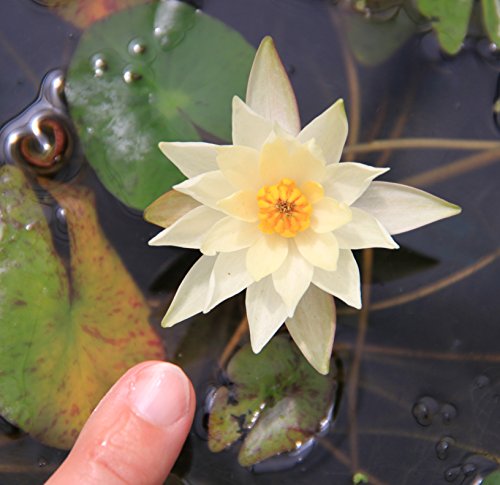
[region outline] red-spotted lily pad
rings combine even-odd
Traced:
[[[248,344],[239,350],[228,364],[227,376],[232,384],[220,388],[216,391],[209,417],[209,448],[216,453],[223,450],[239,440],[243,441],[237,458],[241,465],[248,467],[279,454],[297,450],[318,433],[331,413],[336,385],[335,370],[331,370],[328,376],[321,375],[310,366],[288,336],[279,336],[272,339],[260,354],[255,355]]]
[[[160,340],[148,324],[149,310],[141,293],[99,227],[91,192],[85,188],[60,186],[54,194],[66,214],[70,239],[71,260],[68,272],[54,250],[50,231],[35,195],[21,170],[5,164],[0,171],[0,414],[45,443],[60,448],[70,448],[86,419],[99,400],[120,375],[135,363],[148,359],[163,359],[164,353]]]

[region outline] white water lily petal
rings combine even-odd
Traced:
[[[260,153],[256,150],[252,148],[244,146],[229,146],[225,147],[221,147],[218,152],[217,161],[219,168],[228,181],[237,189],[252,189],[256,191],[260,188],[261,184],[258,175]]]
[[[336,270],[339,251],[339,245],[336,238],[332,233],[318,234],[311,230],[307,230],[297,234],[294,239],[298,250],[303,257],[312,265],[330,271]]]
[[[313,275],[314,270],[313,266],[302,257],[296,248],[294,244],[289,244],[289,253],[285,261],[278,270],[274,272],[272,276],[274,287],[277,292],[281,297],[287,308],[289,317],[292,317],[300,300],[310,285]]]
[[[376,217],[391,234],[397,234],[409,231],[427,224],[459,214],[462,210],[458,206],[419,189],[399,184],[387,182],[373,182],[361,198],[356,201],[355,205]]]
[[[358,199],[367,189],[372,181],[377,177],[388,171],[390,168],[382,168],[372,167],[364,164],[352,162],[344,162],[337,164],[328,166],[326,179],[323,184],[326,195],[346,204],[350,205]]]
[[[310,204],[315,204],[321,200],[324,196],[324,189],[322,185],[317,182],[312,181],[308,181],[300,186],[300,190],[305,196]]]
[[[281,298],[275,290],[273,284],[272,279],[270,276],[258,282],[254,283],[247,288],[246,295],[246,302],[247,316],[249,325],[251,345],[252,349],[255,353],[259,353],[281,326],[284,322],[287,316],[287,309]]]
[[[351,209],[345,204],[331,198],[325,197],[314,205],[310,220],[310,228],[317,233],[327,233],[339,228],[351,221],[352,217]]]
[[[201,256],[189,271],[181,283],[169,308],[161,323],[162,327],[170,327],[190,317],[203,311],[205,306],[206,296],[209,290],[209,284],[210,278],[216,259],[215,257]]]
[[[224,217],[224,214],[205,206],[199,206],[189,212],[149,241],[149,246],[175,246],[179,247],[199,249],[205,234],[210,228]]]
[[[273,122],[264,118],[251,109],[247,104],[238,97],[234,95],[232,106],[232,140],[234,145],[238,145],[247,146],[255,149],[260,150],[262,146],[272,131],[273,127]]]
[[[341,249],[339,253],[339,257],[336,271],[326,271],[319,268],[315,268],[312,282],[322,290],[342,300],[347,304],[360,310],[361,304],[360,277],[359,268],[351,250]]]
[[[203,204],[215,209],[217,208],[217,202],[235,192],[234,188],[227,180],[224,176],[221,171],[217,170],[198,175],[172,187],[179,192],[188,195]]]
[[[222,253],[218,255],[210,278],[210,286],[212,292],[207,299],[207,303],[204,309],[204,313],[208,312],[223,301],[233,296],[246,288],[255,281],[249,274],[246,268],[245,256],[246,250],[235,251],[230,253]]]
[[[171,190],[161,196],[145,209],[144,214],[144,219],[149,222],[165,228],[169,227],[184,215],[201,204],[189,196],[176,191],[177,190]]]
[[[314,139],[321,149],[326,160],[327,164],[338,163],[341,157],[348,133],[348,123],[343,100],[339,99],[330,107],[304,127],[297,137],[299,141],[304,142]]]
[[[385,248],[391,249],[395,249],[399,247],[397,243],[392,239],[389,233],[375,217],[365,211],[355,207],[351,207],[352,215],[352,220],[351,222],[335,231],[335,235],[338,239],[339,247],[343,249]]]
[[[335,332],[336,324],[335,306],[333,298],[328,294],[313,285],[312,284],[300,302],[293,317],[286,320],[286,325],[293,339],[309,363],[321,374],[328,374]]]
[[[260,237],[255,242],[248,250],[246,257],[246,263],[247,269],[256,282],[277,270],[284,262],[288,254],[288,240],[276,234],[269,235],[260,233]]]
[[[291,179],[299,186],[311,181],[321,182],[326,177],[326,168],[323,160],[314,155],[308,145],[301,144],[292,138],[286,138],[273,134],[270,138],[264,145],[261,152],[259,168],[260,175],[263,183],[270,185],[278,183],[283,178]]]
[[[256,222],[258,219],[258,206],[256,200],[256,195],[254,191],[244,190],[235,193],[221,200],[217,203],[217,207],[225,213],[243,221],[250,222]]]
[[[216,160],[218,145],[211,144],[200,142],[160,142],[158,146],[163,153],[185,176],[190,178],[208,172],[212,171],[217,169],[217,165]]]
[[[247,86],[246,101],[251,108],[266,119],[276,123],[293,135],[297,135],[300,130],[300,121],[296,99],[290,81],[272,40],[271,37],[264,37],[257,51],[251,70]]]
[[[218,252],[229,252],[247,248],[253,244],[262,233],[258,230],[258,225],[254,223],[249,223],[235,219],[231,216],[227,216],[220,220],[210,229],[205,233],[200,249],[202,253],[209,255],[213,255]]]

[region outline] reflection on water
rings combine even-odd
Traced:
[[[296,466],[285,471],[255,474],[237,465],[234,452],[210,453],[198,427],[193,430],[174,473],[191,484],[273,483],[349,483],[356,470],[366,472],[374,483],[421,485],[446,483],[477,484],[500,464],[500,381],[498,273],[499,195],[498,187],[500,151],[477,152],[435,148],[352,153],[349,158],[393,167],[387,179],[397,182],[420,176],[421,186],[463,206],[463,215],[398,238],[398,242],[426,259],[419,269],[400,273],[396,267],[375,279],[363,316],[341,307],[335,347],[345,366],[346,386],[356,386],[356,410],[345,392],[338,408],[335,425]],[[292,81],[298,94],[303,124],[314,117],[339,96],[346,98],[351,128],[361,143],[376,139],[409,138],[498,139],[496,100],[500,61],[497,51],[482,40],[467,45],[456,58],[443,58],[430,34],[416,35],[384,63],[369,67],[353,63],[346,40],[340,8],[325,0],[205,0],[204,10],[239,30],[255,46],[265,34],[272,34],[287,66],[293,66]],[[32,102],[36,90],[25,90],[33,76],[40,81],[46,72],[66,65],[74,42],[68,39],[68,26],[29,0],[7,0],[17,15],[17,29],[11,29],[12,16],[0,16],[3,34],[0,79],[6,86],[18,86],[9,78],[14,71],[22,86],[13,90],[15,101],[2,89],[0,103],[8,118]],[[90,170],[83,171],[96,192],[101,223],[128,267],[150,298],[165,305],[190,262],[174,264],[181,251],[148,248],[146,242],[157,230],[140,221],[137,213],[124,208],[101,187]],[[217,360],[235,328],[242,310],[237,297],[207,316],[194,318],[191,324],[162,331],[171,357],[184,366],[194,382],[202,409],[208,389],[218,374]],[[5,422],[0,422],[0,480],[1,484],[42,483],[66,454],[40,445]],[[129,48],[135,55],[149,55],[141,40],[131,35]],[[65,234],[64,215],[54,206],[53,219],[56,233]],[[27,112],[11,128],[32,130]],[[92,59],[95,76],[106,69],[106,58]],[[367,320],[366,341],[358,340],[358,328]],[[48,128],[39,132],[53,144],[57,135]],[[39,25],[25,42],[20,41],[34,22]],[[358,380],[350,374],[356,360],[360,363]],[[5,153],[2,161],[17,159],[17,154]],[[383,256],[386,272],[392,255]],[[12,56],[12,45],[17,50],[18,62]]]

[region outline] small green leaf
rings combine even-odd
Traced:
[[[239,464],[248,467],[281,453],[294,451],[314,436],[320,429],[332,406],[336,384],[333,371],[327,376],[320,375],[307,363],[297,348],[287,336],[277,336],[256,356],[248,345],[239,350],[228,364],[227,375],[232,384],[228,387],[221,387],[216,392],[209,418],[209,448],[215,452],[221,451],[241,438],[244,439],[238,456]]]
[[[482,0],[482,6],[483,20],[485,28],[491,41],[500,46],[500,0]]]
[[[0,166],[0,222],[3,226],[0,238],[0,414],[46,444],[60,448],[70,448],[84,423],[99,400],[114,382],[131,366],[146,359],[162,359],[164,355],[162,344],[148,323],[149,310],[145,300],[118,256],[104,236],[98,223],[92,194],[88,189],[63,185],[51,192],[66,213],[70,241],[71,259],[68,275],[52,244],[52,236],[37,198],[21,171],[14,166]]]
[[[500,485],[500,471],[495,471],[486,477],[481,483],[483,485]]]
[[[234,95],[243,95],[255,50],[237,33],[216,20],[177,0],[166,0],[124,11],[95,24],[83,35],[68,71],[66,93],[72,117],[76,125],[86,156],[106,188],[126,204],[141,210],[185,177],[163,156],[157,146],[160,141],[195,141],[201,138],[200,132],[217,139],[231,140],[231,100]]]
[[[467,33],[473,2],[473,0],[418,0],[417,6],[422,14],[430,19],[437,34],[439,42],[443,50],[450,54],[457,54]]]

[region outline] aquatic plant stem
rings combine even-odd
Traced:
[[[437,167],[412,176],[404,178],[400,182],[407,185],[423,187],[438,183],[463,174],[480,169],[493,164],[500,162],[500,148],[483,151],[454,161],[442,166]]]
[[[344,452],[332,444],[327,438],[323,438],[318,439],[318,443],[331,453],[337,460],[352,470],[351,460],[349,458]],[[360,473],[365,474],[368,479],[368,484],[379,485],[387,485],[387,483],[375,477],[364,469],[357,469],[355,473]]]
[[[226,345],[218,361],[218,365],[222,368],[226,365],[229,359],[240,342],[243,337],[249,332],[248,320],[246,314],[245,314],[229,341]]]
[[[359,470],[359,455],[358,436],[357,415],[358,393],[359,380],[361,363],[366,337],[369,314],[369,305],[371,294],[371,287],[373,263],[373,249],[365,249],[362,256],[363,260],[362,273],[362,284],[363,306],[359,314],[358,331],[355,346],[353,359],[348,379],[347,388],[349,427],[349,440],[351,456],[351,468],[353,473]]]
[[[374,140],[369,142],[349,145],[344,148],[344,154],[361,153],[367,153],[379,151],[399,149],[439,149],[462,150],[487,150],[500,149],[500,142],[492,140],[463,140],[439,138],[401,138],[399,139],[386,139]]]
[[[385,299],[374,303],[369,306],[370,311],[375,311],[384,310],[390,308],[423,298],[454,284],[459,282],[491,264],[500,256],[500,248],[482,257],[474,263],[428,285],[425,285],[413,291],[404,293],[391,298]],[[348,308],[338,310],[338,315],[351,315],[359,313],[354,309]]]

